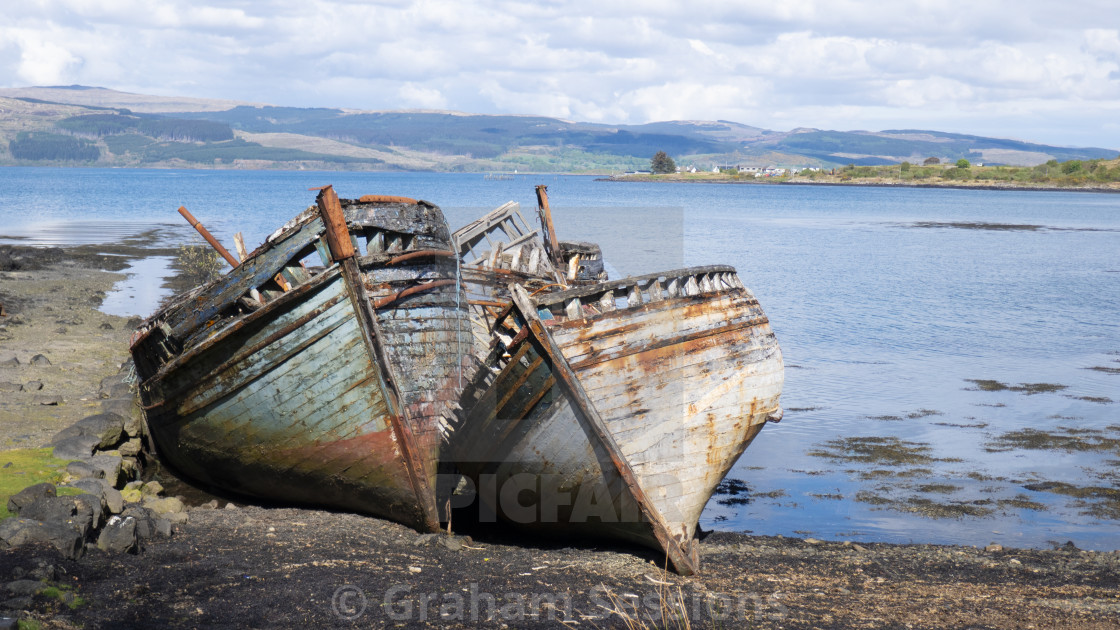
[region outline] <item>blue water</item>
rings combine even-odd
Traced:
[[[175,210],[183,204],[226,244],[241,230],[250,248],[315,199],[309,188],[332,183],[342,198],[377,193],[426,198],[442,207],[453,229],[508,200],[519,201],[528,219],[535,215],[534,184],[547,184],[560,237],[599,242],[613,276],[702,264],[731,263],[761,300],[781,343],[787,366],[783,423],[767,426],[730,475],[751,488],[747,496],[715,496],[702,519],[703,527],[835,539],[1041,546],[1071,540],[1083,548],[1120,549],[1120,523],[1070,496],[1023,488],[1045,480],[1120,490],[1120,453],[1117,449],[1089,452],[1017,449],[990,453],[994,438],[1013,429],[1092,430],[1120,439],[1120,375],[1090,367],[1120,367],[1120,194],[838,187],[613,183],[575,176],[524,176],[495,181],[471,174],[448,174],[0,168],[0,236],[23,237],[26,242],[96,242],[163,225],[184,238],[189,234]],[[905,467],[843,462],[811,455],[835,439],[889,435],[927,447],[931,463]],[[988,517],[933,518],[905,508],[912,496],[994,510]],[[968,379],[1065,385],[1057,392],[975,391]],[[1034,231],[920,227],[916,224],[982,223],[1042,226]],[[873,468],[895,471],[928,468],[916,478],[861,478]],[[1016,497],[1039,503],[1043,511],[999,503]],[[936,482],[950,485],[947,493],[923,492],[918,486]],[[896,501],[894,508],[861,500],[872,494]],[[134,278],[128,290],[147,295]]]

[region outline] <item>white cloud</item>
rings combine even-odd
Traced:
[[[438,89],[421,87],[411,83],[407,83],[399,88],[398,93],[403,103],[411,105],[418,108],[429,109],[445,109],[447,106],[447,100]]]
[[[994,129],[1019,129],[1012,135],[1057,143],[1120,146],[1114,121],[1120,113],[1120,33],[1099,19],[1115,12],[1109,0],[1083,0],[1075,10],[1055,10],[1053,3],[1039,0],[917,0],[889,3],[854,0],[622,0],[617,2],[478,0],[29,0],[7,6],[0,30],[0,85],[78,83],[160,94],[174,93],[289,105],[373,108],[442,108],[485,113],[528,113],[604,122],[637,122],[673,118],[723,118],[776,129],[804,126],[831,128],[935,127],[984,135]]]
[[[82,60],[65,47],[50,40],[40,38],[36,32],[30,31],[8,33],[19,51],[14,74],[24,81],[36,85],[53,85],[67,82],[73,76],[73,70],[80,66]]]

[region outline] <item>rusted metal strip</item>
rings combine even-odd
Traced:
[[[396,374],[385,346],[382,342],[385,338],[377,321],[377,317],[356,263],[352,257],[341,262],[342,273],[371,359],[380,368],[377,372],[388,409],[389,423],[396,438],[413,493],[422,515],[423,528],[432,532],[439,531],[439,517],[434,494],[425,460],[420,456],[412,428],[413,423],[410,412],[401,404],[405,399],[401,392]]]
[[[178,212],[187,220],[190,225],[196,229],[199,233],[232,267],[236,268],[240,262],[230,254],[211,234],[184,206],[180,206]]]
[[[514,302],[526,321],[528,327],[552,365],[554,374],[567,391],[572,405],[591,425],[592,433],[606,451],[620,476],[643,515],[649,522],[655,537],[678,572],[683,575],[693,575],[698,569],[696,554],[690,554],[683,545],[692,546],[690,541],[681,541],[670,535],[664,519],[643,491],[637,478],[606,424],[603,420],[538,315],[535,306],[525,290],[520,285],[511,285],[509,289]]]
[[[396,256],[388,260],[385,265],[393,265],[410,260],[418,258],[435,257],[441,257],[454,258],[455,254],[451,251],[426,249],[427,250],[419,250]]]
[[[448,285],[456,284],[456,280],[449,280],[445,279],[431,282],[410,287],[390,295],[379,298],[373,303],[373,308],[381,308],[399,299],[424,291]]]
[[[328,185],[319,189],[319,193],[316,200],[325,228],[325,234],[332,257],[335,262],[351,258],[355,252],[339,200],[332,187]]]
[[[482,306],[498,308],[504,308],[508,303],[504,302],[489,300],[468,300],[467,303],[472,306]]]
[[[386,195],[364,195],[359,198],[359,202],[366,203],[400,203],[414,205],[418,203],[418,201],[414,199],[402,196]]]

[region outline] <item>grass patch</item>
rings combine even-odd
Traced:
[[[1094,367],[1082,368],[1084,369],[1106,373],[1111,374],[1120,374],[1120,368],[1107,366],[1092,366]]]
[[[70,587],[64,586],[50,586],[40,592],[40,595],[46,598],[56,600],[73,610],[87,603],[85,599],[76,594]]]
[[[57,459],[52,456],[53,448],[47,448],[0,451],[0,519],[12,516],[6,509],[8,498],[29,486],[44,482],[58,483],[63,479],[66,460]],[[76,489],[59,489],[61,494],[66,494],[69,490],[73,494],[81,493]]]

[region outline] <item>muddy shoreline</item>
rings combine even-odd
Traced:
[[[0,588],[38,569],[82,599],[74,608],[59,599],[37,594],[24,608],[0,609],[0,615],[36,622],[42,628],[339,626],[466,627],[783,627],[1047,627],[1112,628],[1120,624],[1120,552],[1082,551],[1070,545],[1051,550],[835,542],[717,532],[706,534],[701,543],[702,575],[686,578],[660,570],[665,560],[646,549],[569,540],[544,541],[523,537],[505,527],[454,516],[451,535],[424,536],[397,524],[365,516],[297,507],[254,505],[222,498],[191,508],[189,521],[176,525],[173,537],[148,539],[138,554],[109,555],[93,549],[78,561],[65,560],[52,548],[29,546],[0,551]],[[128,319],[99,314],[95,307],[119,276],[103,268],[120,269],[121,257],[92,248],[26,252],[16,247],[23,268],[0,270],[0,301],[7,313],[0,321],[0,360],[15,356],[20,366],[0,368],[0,381],[39,379],[50,392],[14,397],[4,393],[0,407],[0,449],[42,446],[57,429],[87,414],[101,379],[115,372],[127,357]],[[31,375],[31,353],[65,357]],[[53,406],[33,398],[53,393],[60,398]]]

